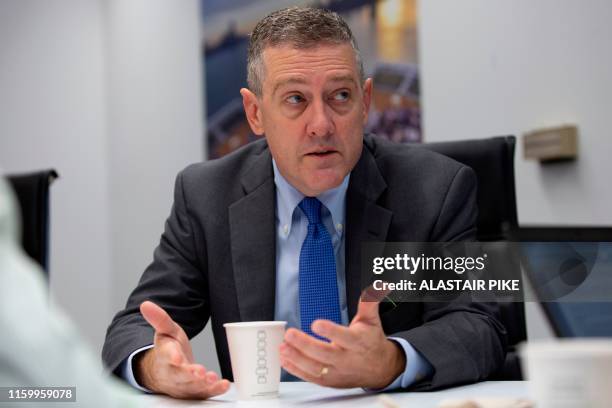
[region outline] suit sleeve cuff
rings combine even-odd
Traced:
[[[421,354],[405,339],[398,337],[389,337],[388,339],[394,341],[400,345],[405,353],[406,361],[406,368],[392,383],[383,389],[371,390],[374,391],[387,391],[402,388],[407,388],[412,385],[428,378],[433,374],[434,370],[430,362]]]
[[[121,364],[120,371],[122,378],[129,384],[135,388],[146,393],[152,393],[151,391],[143,387],[136,381],[133,370],[132,363],[134,357],[138,354],[153,347],[152,344],[138,349],[130,354]]]

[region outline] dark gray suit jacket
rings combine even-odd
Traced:
[[[223,378],[233,379],[223,322],[273,320],[275,292],[275,188],[270,150],[263,139],[218,160],[191,165],[179,174],[176,181],[174,203],[152,263],[145,271],[138,285],[128,299],[126,308],[117,314],[108,329],[102,354],[105,365],[116,374],[120,364],[133,351],[152,342],[154,332],[139,313],[139,303],[149,299],[163,307],[191,338],[199,333],[210,317]],[[366,134],[362,155],[351,175],[346,202],[346,285],[349,319],[354,316],[360,294],[360,248],[363,241],[406,241],[423,242],[473,239],[475,235],[476,205],[476,177],[471,169],[441,155],[414,146],[394,144]],[[381,317],[386,334],[405,338],[433,365],[435,372],[431,380],[416,386],[424,390],[484,379],[502,364],[505,354],[505,330],[500,322],[496,305],[468,303],[405,303],[391,310],[381,307]]]

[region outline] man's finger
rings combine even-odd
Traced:
[[[185,387],[189,387],[193,384],[196,384],[200,387],[208,387],[215,384],[221,380],[217,374],[212,371],[207,371],[203,365],[195,363],[190,364],[186,364],[176,367],[170,367],[169,374],[172,381],[178,385]]]
[[[360,337],[349,328],[332,322],[328,320],[315,320],[312,325],[313,332],[321,336],[329,339],[332,343],[345,349],[352,350],[356,350]]]
[[[319,340],[305,333],[295,329],[288,329],[285,335],[285,342],[291,346],[299,350],[307,356],[324,363],[331,364],[335,361],[339,350],[329,343],[328,342]]]
[[[213,374],[212,372],[208,372],[204,378],[197,378],[190,382],[185,382],[178,385],[182,390],[183,395],[195,397],[203,399],[209,398],[226,392],[229,388],[230,384],[228,380],[220,379],[215,374],[216,378],[214,381],[209,381],[209,374]]]
[[[181,342],[181,341],[167,335],[156,333],[154,339],[154,349],[159,360],[172,366],[180,366],[186,364],[194,363],[193,354],[192,354],[189,343],[186,348]]]
[[[161,307],[150,301],[145,301],[140,306],[141,313],[147,322],[155,329],[156,333],[166,335],[174,338],[178,338],[182,330]]]
[[[227,392],[230,386],[230,382],[226,379],[222,379],[212,384],[209,384],[206,389],[204,398],[208,398],[216,396],[224,393]]]
[[[358,304],[357,312],[353,320],[356,321],[371,322],[375,322],[379,320],[379,302],[375,302],[367,301],[360,300]]]
[[[281,359],[281,363],[283,368],[288,372],[294,376],[299,378],[305,381],[321,385],[324,385],[325,377],[319,376],[313,376],[305,372],[298,367],[290,361]]]
[[[284,368],[292,374],[307,381],[318,383],[322,377],[322,371],[323,367],[329,367],[318,361],[310,359],[304,355],[298,350],[284,343],[281,347],[281,362]]]
[[[210,371],[205,374],[205,378],[207,383],[211,384],[215,383],[221,379],[219,377],[215,372],[211,371]]]
[[[187,362],[185,358],[179,347],[175,342],[171,342],[166,346],[167,352],[168,361],[171,365],[176,366],[180,366]]]
[[[210,374],[214,374],[213,372],[208,372],[204,366],[200,364],[194,363],[190,364],[185,364],[185,369],[189,371],[193,376],[194,377],[200,379],[207,379]],[[218,378],[215,373],[215,381],[219,379]]]
[[[377,290],[372,287],[374,286],[369,286],[363,291],[359,300],[357,311],[353,321],[359,321],[375,323],[380,322],[379,317],[379,305],[391,291],[389,290]]]
[[[360,301],[369,302],[382,302],[392,291],[388,289],[379,290],[375,289],[373,285],[370,285],[363,290],[360,296]]]
[[[202,366],[195,364],[182,364],[184,365],[170,367],[168,372],[173,382],[178,385],[188,385],[194,383],[200,383],[200,386],[204,384],[206,375],[204,371]]]
[[[208,381],[208,376],[210,372],[203,378],[194,378],[190,381],[185,381],[175,384],[175,392],[169,394],[180,398],[205,399],[225,393],[229,388],[230,384],[228,380],[222,379],[221,380],[217,377],[215,381]]]

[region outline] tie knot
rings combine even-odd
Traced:
[[[310,224],[316,224],[320,222],[321,202],[317,198],[311,197],[305,197],[298,206],[299,206],[306,216]]]

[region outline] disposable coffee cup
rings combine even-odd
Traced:
[[[563,340],[544,340],[526,343],[521,349],[523,362],[529,382],[530,397],[535,401],[538,408],[609,408],[612,403],[612,339],[567,339]]]
[[[259,321],[255,322],[224,323],[227,337],[234,380],[235,385],[240,399],[264,399],[278,397],[281,370],[280,365],[279,347],[283,340],[286,325],[286,321]]]

